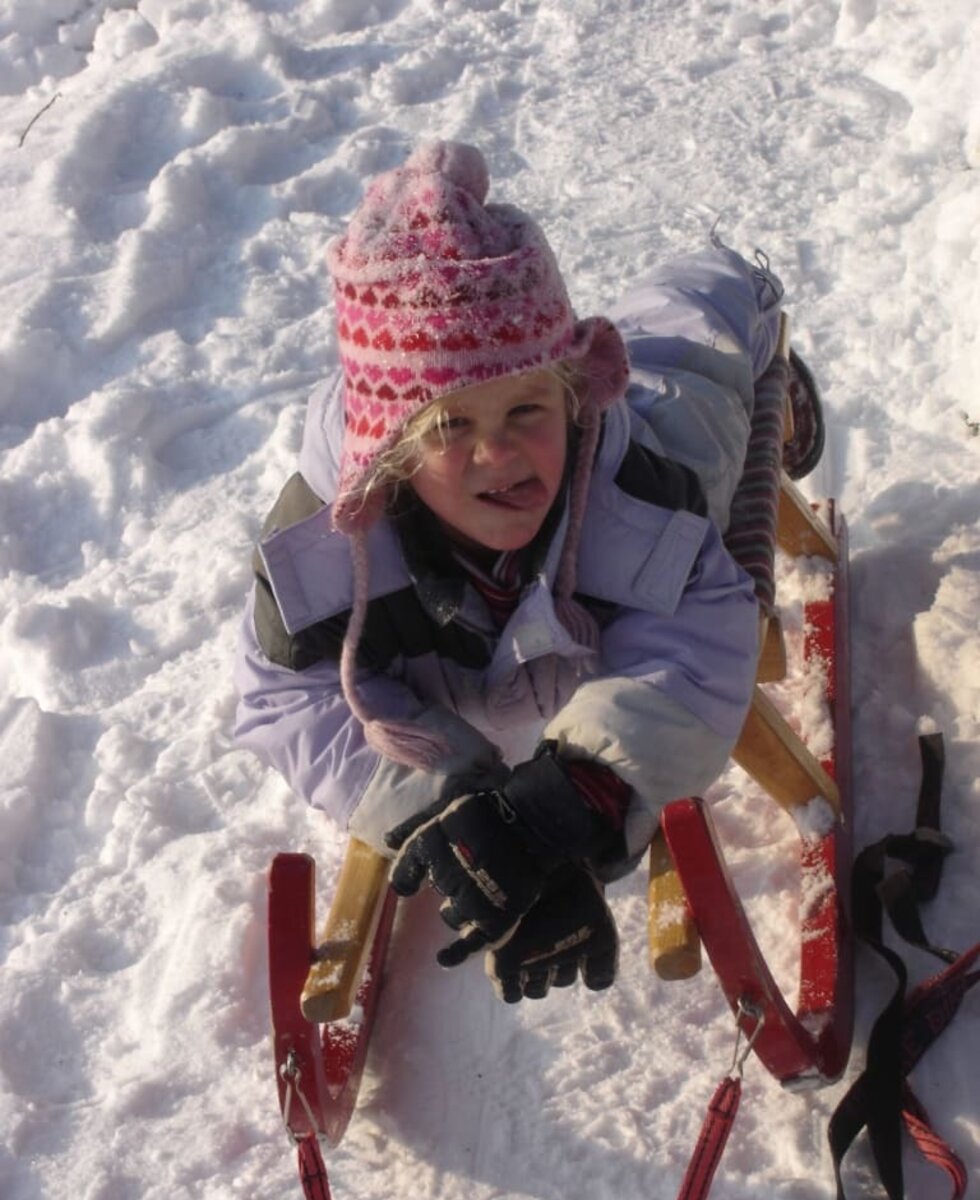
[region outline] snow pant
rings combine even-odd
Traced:
[[[641,420],[643,440],[655,450],[690,467],[698,475],[708,502],[709,513],[722,531],[727,527],[731,499],[742,473],[752,414],[755,380],[763,373],[775,351],[783,286],[763,261],[751,263],[715,240],[708,249],[665,262],[632,286],[609,314],[626,340],[631,366],[631,384],[626,397],[633,414]]]

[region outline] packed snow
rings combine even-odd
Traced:
[[[336,361],[323,249],[355,207],[366,177],[399,163],[421,136],[474,141],[489,158],[495,196],[532,210],[548,230],[581,315],[602,312],[629,279],[666,256],[702,245],[712,228],[745,254],[762,247],[786,284],[797,346],[822,382],[829,421],[827,454],[803,490],[837,498],[850,524],[853,558],[856,843],[912,827],[918,783],[917,732],[938,729],[947,736],[946,828],[957,845],[925,924],[937,942],[963,949],[979,936],[980,762],[980,398],[980,22],[974,0],[691,0],[0,0],[0,456],[0,1194],[7,1200],[212,1200],[298,1196],[294,1156],[279,1120],[266,1009],[265,874],[277,850],[315,854],[324,909],[345,839],[232,742],[231,658],[260,520],[295,463],[308,392]],[[404,905],[360,1103],[345,1141],[327,1159],[336,1200],[409,1196],[445,1200],[666,1200],[676,1195],[708,1098],[730,1063],[735,1027],[709,967],[689,983],[661,984],[647,967],[643,870],[609,891],[624,941],[620,981],[603,995],[574,990],[510,1008],[496,1001],[478,963],[444,973],[432,961],[443,934],[429,898]],[[825,1090],[790,1096],[750,1059],[741,1114],[712,1190],[719,1200],[824,1200],[835,1194],[825,1130],[830,1112],[861,1068],[870,1024],[892,983],[876,959],[859,952],[857,1037],[846,1078]],[[794,825],[732,766],[707,797],[759,937],[790,994],[797,960],[798,879]],[[980,1004],[975,993],[912,1078],[919,1096],[980,1184]],[[909,1197],[947,1196],[943,1176],[906,1154]],[[875,1196],[865,1147],[849,1156],[849,1196]],[[914,980],[938,968],[926,954],[905,950]]]

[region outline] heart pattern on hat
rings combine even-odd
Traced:
[[[348,531],[376,514],[377,506],[364,507],[360,494],[376,458],[396,441],[408,420],[434,399],[491,378],[515,374],[568,358],[585,359],[591,352],[591,323],[577,322],[552,252],[541,230],[529,216],[510,206],[484,203],[488,186],[486,164],[478,149],[456,143],[440,142],[423,145],[402,166],[372,181],[345,234],[330,244],[327,256],[335,287],[336,327],[344,379],[345,429],[338,494],[333,511],[335,526]],[[626,350],[610,325],[605,336],[617,344],[604,347],[603,371],[612,363],[617,377],[606,386],[604,404],[626,389]]]

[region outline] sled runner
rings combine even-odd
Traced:
[[[733,757],[782,806],[797,817],[801,841],[801,981],[795,1010],[783,998],[756,943],[721,854],[706,805],[694,798],[667,805],[650,856],[650,953],[653,966],[663,979],[685,979],[699,969],[703,945],[749,1046],[778,1080],[791,1087],[819,1086],[838,1078],[847,1063],[853,1022],[852,961],[848,884],[851,856],[851,831],[846,527],[832,504],[815,514],[783,469],[793,387],[813,385],[789,348],[785,317],[778,351],[758,385],[746,468],[733,504],[728,548],[755,580],[761,611],[759,675],[755,699]],[[313,930],[313,862],[305,855],[278,855],[270,875],[269,948],[276,1073],[284,1120],[300,1151],[300,1168],[306,1196],[324,1200],[330,1195],[317,1142],[338,1143],[356,1100],[396,899],[387,887],[387,861],[352,838],[322,940]],[[818,761],[766,696],[763,683],[783,677],[787,666],[774,594],[774,559],[776,544],[790,555],[819,555],[831,563],[831,595],[806,605],[804,655],[811,665],[821,664],[833,727],[833,752]]]
[[[763,615],[759,675],[754,701],[733,757],[797,822],[800,832],[801,910],[801,962],[796,1011],[790,1008],[768,970],[725,866],[707,807],[697,798],[666,805],[652,853],[649,894],[651,962],[662,979],[684,979],[699,970],[702,943],[737,1019],[765,1067],[787,1087],[812,1087],[834,1082],[846,1067],[853,1027],[853,949],[849,915],[849,875],[851,866],[850,719],[848,633],[847,532],[832,502],[813,512],[785,472],[773,467],[787,434],[784,425],[791,359],[784,325],[781,350],[759,382],[745,472],[732,506],[732,526],[725,538],[733,555],[753,576]],[[804,669],[818,669],[834,732],[830,753],[819,762],[766,696],[763,685],[785,675],[786,665],[774,602],[773,570],[775,545],[790,556],[817,555],[829,561],[831,572],[829,596],[804,605]]]
[[[382,970],[395,911],[395,896],[387,887],[387,862],[358,840],[351,839],[322,942],[315,937],[315,870],[313,858],[304,854],[278,854],[272,863],[268,892],[268,939],[271,1011],[280,1106],[287,1132],[298,1148],[301,1181],[308,1200],[331,1200],[319,1143],[321,1139],[332,1147],[340,1142],[355,1106],[378,999]]]
[[[734,1013],[746,1008],[761,1014],[761,1026],[753,1048],[768,1070],[788,1087],[819,1086],[837,1079],[846,1066],[853,1028],[852,951],[848,905],[851,841],[846,650],[846,542],[836,564],[833,599],[810,602],[804,609],[806,662],[819,664],[824,674],[826,700],[833,714],[835,738],[831,756],[816,764],[759,691],[735,757],[798,822],[800,832],[801,914],[800,982],[796,1012],[791,1011],[767,969],[721,855],[707,806],[699,799],[680,800],[665,807],[661,821],[670,861],[665,863],[662,847],[651,854],[651,957],[660,977],[675,979],[691,974],[698,964],[698,940],[704,946]],[[679,889],[685,900],[664,918],[663,897]]]

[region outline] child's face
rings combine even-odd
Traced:
[[[463,545],[500,551],[519,549],[529,543],[537,533],[557,495],[563,479],[567,449],[567,411],[564,384],[550,371],[537,370],[465,388],[446,401],[442,432],[433,432],[424,445],[421,466],[411,478],[412,489],[455,539]]]

